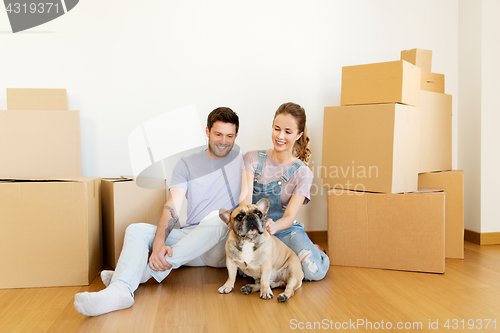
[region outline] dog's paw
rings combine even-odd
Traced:
[[[239,289],[245,294],[251,294],[253,291],[253,287],[250,285],[248,284],[244,286]]]
[[[221,286],[218,290],[219,293],[224,294],[230,293],[233,289],[233,287],[226,286],[224,285],[225,286]]]
[[[279,295],[277,299],[279,303],[280,302],[286,302],[288,299],[288,297],[283,293]]]
[[[264,291],[261,291],[260,297],[263,299],[271,299],[273,296],[273,294],[271,290],[267,291],[268,292]]]

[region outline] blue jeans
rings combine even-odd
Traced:
[[[183,265],[188,266],[202,266],[225,267],[225,244],[229,233],[227,225],[220,219],[218,211],[214,211],[202,220],[199,225],[187,227],[182,229],[173,229],[164,243],[172,248],[173,257],[166,257],[167,262],[173,266],[170,270],[155,272],[149,266],[148,260],[155,236],[157,226],[145,223],[137,223],[129,225],[126,230],[123,248],[114,273],[111,282],[119,281],[127,285],[132,295],[138,287],[143,273],[146,268],[156,281],[160,282],[168,276],[171,271]]]
[[[278,238],[297,254],[302,263],[301,263],[304,274],[304,279],[312,281],[323,279],[328,271],[330,263],[327,255],[319,250],[312,242],[309,238],[304,229],[304,224],[295,221],[290,228],[283,230],[274,235]]]

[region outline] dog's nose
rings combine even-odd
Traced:
[[[252,215],[247,217],[248,228],[254,228],[258,230],[260,234],[264,232],[264,230],[260,222],[261,222],[256,216]]]
[[[257,219],[253,219],[252,222],[253,225],[258,229],[259,229],[259,224]]]

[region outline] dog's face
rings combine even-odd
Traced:
[[[254,205],[249,205],[241,206],[232,211],[220,209],[219,214],[220,218],[231,227],[234,232],[241,237],[246,237],[252,239],[263,233],[265,229],[265,219],[269,206],[269,202],[267,199],[263,198]]]

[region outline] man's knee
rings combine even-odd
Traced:
[[[219,213],[214,211],[208,215],[202,221],[201,220],[199,225],[205,227],[212,227],[227,230],[227,224],[222,221],[219,216],[218,214]]]
[[[143,236],[145,234],[153,232],[154,234],[156,231],[156,227],[157,226],[146,223],[134,223],[130,225],[126,228],[125,235],[126,238],[129,237]]]

